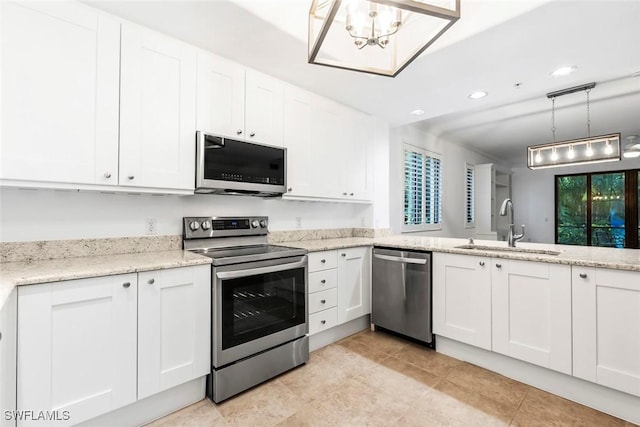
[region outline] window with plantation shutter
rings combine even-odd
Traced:
[[[439,156],[422,149],[405,144],[404,151],[404,231],[415,231],[435,229],[441,229],[442,205],[442,183],[441,160]]]
[[[466,164],[465,169],[465,227],[474,227],[475,219],[474,189],[474,185],[475,175],[474,166]]]

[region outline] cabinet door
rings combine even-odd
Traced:
[[[499,259],[492,259],[492,307],[493,351],[570,375],[572,371],[571,338],[571,267],[566,265]]]
[[[0,5],[1,73],[0,179],[86,184],[117,184],[118,166],[118,128],[120,23],[79,4],[68,2],[25,2],[15,3],[2,1]]]
[[[434,333],[491,351],[491,279],[490,258],[440,253],[433,253],[433,307]]]
[[[7,411],[16,409],[16,366],[17,344],[17,290],[13,290],[9,295],[4,303],[0,312],[0,408]],[[8,419],[3,415],[0,419],[0,426],[5,427],[15,426],[15,421]]]
[[[197,59],[198,64],[197,81],[197,130],[229,137],[244,137],[245,87],[245,69],[240,65],[206,53],[199,53]]]
[[[316,160],[318,171],[314,184],[316,195],[320,197],[335,198],[344,198],[348,195],[344,167],[345,157],[343,141],[344,134],[343,129],[344,122],[342,117],[343,107],[338,104],[325,99],[319,99],[314,108],[314,117],[312,123],[312,143],[316,148]]]
[[[347,199],[358,200],[370,200],[371,196],[370,193],[372,176],[369,170],[370,158],[370,153],[369,146],[372,142],[373,130],[372,122],[369,116],[353,110],[348,110],[345,114],[345,151],[342,157],[345,161],[343,168],[346,172]]]
[[[367,247],[359,247],[355,248],[343,249],[338,251],[338,323],[340,324],[365,315],[370,313],[371,278],[370,274],[371,270],[371,258],[370,256],[371,248]]]
[[[208,374],[210,370],[210,309],[211,305],[210,288],[210,265],[197,266],[139,273],[139,290],[138,323],[139,332],[138,359],[138,400],[145,397]]]
[[[317,177],[317,147],[313,142],[312,128],[314,103],[317,97],[312,94],[291,86],[285,86],[284,145],[287,149],[287,195],[312,197],[316,195],[315,181]]]
[[[195,181],[195,160],[196,57],[195,48],[134,25],[123,25],[122,30],[121,96],[120,123],[120,185],[129,186],[193,190]]]
[[[60,416],[67,410],[71,418],[66,422],[24,421],[18,425],[64,425],[75,424],[134,402],[136,398],[136,319],[137,285],[135,274],[120,275],[20,287],[18,297],[18,371],[17,404],[18,410],[59,411]]]
[[[577,377],[640,397],[640,272],[635,272],[573,266],[572,270],[573,300],[573,375]]]
[[[250,141],[254,141],[264,144],[278,146],[283,146],[283,120],[284,98],[284,86],[282,82],[273,78],[258,72],[248,69],[246,72],[246,83],[245,126],[246,131],[245,138]]]

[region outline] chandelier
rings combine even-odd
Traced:
[[[308,45],[309,63],[381,75],[394,77],[416,58],[460,18],[460,0],[313,0],[309,14],[309,36]]]
[[[620,133],[614,133],[605,135],[591,136],[590,99],[590,92],[597,84],[593,82],[588,84],[548,93],[547,97],[552,100],[551,121],[551,129],[554,142],[527,147],[528,168],[537,169],[584,164],[589,164],[621,160],[621,154]],[[556,142],[555,105],[556,97],[582,91],[586,92],[586,117],[587,137]]]

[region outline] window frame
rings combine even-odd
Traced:
[[[442,155],[426,149],[407,143],[403,143],[403,149],[401,158],[402,164],[401,170],[403,175],[402,182],[403,187],[402,190],[403,197],[402,210],[402,232],[405,233],[442,230],[443,226],[442,204],[443,196],[443,166]],[[422,155],[422,165],[423,185],[424,191],[422,199],[422,220],[426,222],[427,214],[427,194],[429,193],[426,183],[427,174],[426,159],[431,158],[439,161],[439,173],[437,185],[437,189],[434,193],[438,200],[432,199],[431,204],[436,206],[439,222],[435,223],[405,224],[405,198],[406,176],[405,161],[407,150]]]
[[[640,229],[639,218],[640,202],[638,199],[640,180],[640,169],[624,169],[616,170],[587,172],[568,174],[562,174],[554,175],[554,240],[555,244],[563,244],[558,242],[558,225],[559,179],[564,177],[577,176],[586,176],[587,209],[586,228],[587,241],[585,246],[594,247],[599,247],[592,245],[591,209],[592,201],[592,186],[591,182],[594,175],[600,175],[616,173],[621,173],[625,175],[625,219],[625,243],[624,248],[640,248]]]
[[[475,228],[476,211],[475,210],[475,165],[465,163],[464,184],[464,217],[465,229]],[[469,172],[471,172],[471,195],[469,195],[469,184],[468,180]],[[469,217],[467,216],[469,209],[471,212],[471,221],[468,221]],[[470,200],[471,206],[468,205]]]

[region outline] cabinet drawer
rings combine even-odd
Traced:
[[[325,310],[309,315],[309,334],[311,335],[331,328],[337,324],[337,308],[336,307],[329,309]]]
[[[308,288],[310,293],[312,293],[328,289],[335,288],[337,285],[337,269],[331,269],[313,273],[309,273],[309,284]]]
[[[308,264],[309,272],[313,272],[335,268],[337,267],[337,251],[329,251],[317,252],[308,254]]]
[[[312,314],[337,306],[337,288],[330,289],[310,294],[309,297],[309,313]]]

